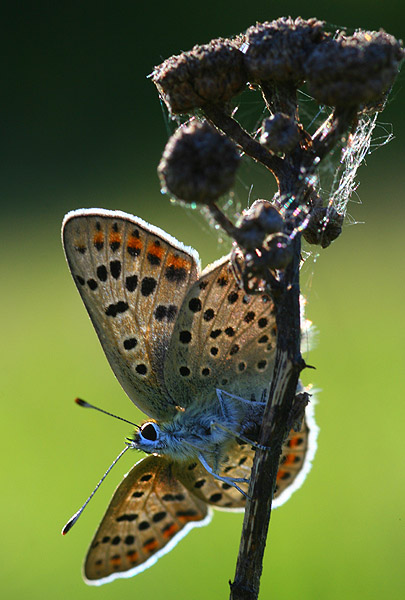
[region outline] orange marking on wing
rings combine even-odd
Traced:
[[[138,250],[141,250],[143,246],[142,241],[138,238],[134,236],[131,236],[128,238],[127,245],[130,249],[131,248]]]
[[[276,476],[277,483],[286,473],[287,472],[281,469],[279,469],[277,473],[277,478]]]
[[[139,558],[138,552],[134,551],[127,553],[127,556],[130,562],[137,562]]]
[[[174,522],[171,526],[166,529],[162,531],[163,536],[168,539],[169,538],[176,533],[179,529],[178,525],[175,523]]]
[[[289,447],[297,447],[299,445],[300,441],[300,436],[296,436],[292,438],[291,438],[288,443]]]
[[[144,543],[143,549],[147,552],[151,552],[159,548],[159,545],[157,540],[153,540],[149,542],[145,544]]]
[[[121,563],[121,557],[117,556],[115,557],[111,557],[110,560],[111,564],[114,565],[120,565]]]
[[[172,267],[175,269],[185,269],[187,272],[190,268],[190,262],[186,259],[179,257],[178,255],[170,254],[167,261],[167,265],[168,267]]]
[[[295,463],[296,455],[294,454],[290,454],[285,457],[284,465],[290,465]]]
[[[161,259],[164,254],[164,248],[155,244],[155,242],[151,243],[150,243],[147,250],[148,254],[150,254],[160,259]]]
[[[201,516],[198,514],[196,515],[178,515],[178,520],[183,523],[185,523],[191,521],[197,521],[201,520]]]
[[[121,243],[122,239],[122,237],[120,233],[119,232],[111,231],[110,230],[109,237],[109,242],[110,244],[115,243]]]
[[[104,242],[104,235],[102,232],[98,232],[94,235],[93,239],[93,243],[96,245],[105,243]]]

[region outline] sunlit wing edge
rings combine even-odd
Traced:
[[[196,263],[198,271],[201,271],[201,262],[198,252],[190,246],[187,246],[163,230],[156,226],[152,225],[139,217],[137,217],[119,210],[110,210],[98,208],[83,208],[70,211],[64,217],[62,224],[62,239],[63,237],[63,232],[66,225],[72,218],[81,217],[98,216],[112,218],[120,218],[138,225],[153,234],[159,236],[174,247],[192,256]]]
[[[277,508],[286,502],[302,485],[312,467],[312,462],[316,453],[317,447],[317,439],[319,432],[319,428],[315,420],[315,412],[314,405],[316,404],[316,400],[314,397],[314,392],[311,388],[311,402],[306,406],[305,415],[309,429],[308,442],[308,447],[302,468],[292,484],[285,489],[273,502],[272,507]]]

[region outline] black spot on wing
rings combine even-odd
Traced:
[[[146,297],[152,294],[155,290],[157,283],[156,279],[152,277],[145,277],[142,279],[141,288],[141,294]]]
[[[178,310],[176,305],[158,305],[154,312],[155,319],[158,321],[163,321],[165,318],[168,322],[172,322],[176,318],[177,310]]]
[[[192,336],[191,332],[187,330],[184,330],[179,333],[179,339],[181,343],[186,344],[190,343]]]
[[[134,513],[129,513],[131,514],[123,514],[117,517],[116,520],[118,522],[126,522],[124,521],[130,522],[134,521],[138,518],[138,514]]]
[[[188,306],[189,306],[190,311],[194,312],[195,313],[201,311],[202,307],[202,304],[200,299],[198,298],[192,298],[189,302]]]
[[[135,371],[140,375],[146,375],[147,371],[147,368],[145,364],[141,363],[136,366]]]
[[[126,277],[125,281],[125,285],[126,289],[130,292],[134,292],[137,287],[138,283],[138,277],[135,273],[134,275],[128,276]]]
[[[124,340],[123,345],[126,350],[130,350],[136,347],[137,343],[137,339],[133,337],[132,338],[128,338]]]
[[[105,314],[108,316],[115,317],[119,314],[127,311],[129,307],[127,303],[123,301],[118,301],[118,302],[114,304],[110,304],[105,310]]]
[[[118,279],[121,273],[121,263],[119,260],[115,260],[110,262],[110,270],[111,274],[114,279]]]
[[[124,543],[127,545],[133,545],[135,541],[135,537],[132,535],[127,535],[124,540]]]
[[[95,280],[91,278],[87,282],[88,287],[93,291],[97,289],[98,285],[96,281]]]
[[[181,267],[175,267],[174,265],[170,265],[166,270],[165,272],[165,276],[169,282],[176,283],[178,284],[183,282],[186,278],[187,276],[187,272],[185,268]]]
[[[99,266],[98,266],[96,271],[98,279],[103,282],[105,282],[107,279],[107,270],[105,265],[101,265]]]
[[[215,315],[214,310],[210,308],[205,311],[203,315],[203,319],[208,322],[209,321],[213,319]]]

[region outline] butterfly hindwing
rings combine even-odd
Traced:
[[[206,525],[212,516],[207,503],[191,493],[173,473],[173,463],[163,457],[152,455],[139,461],[130,471],[115,491],[111,502],[90,546],[84,565],[84,575],[87,583],[95,585],[106,583],[120,577],[130,577],[152,565],[161,556],[169,551],[192,527]]]
[[[310,468],[316,445],[317,428],[312,429],[312,407],[309,407],[300,432],[291,431],[284,445],[277,475],[277,483],[274,496],[273,507],[280,506],[299,488]],[[175,466],[175,473],[195,495],[217,509],[228,510],[244,510],[246,499],[236,488],[225,482],[218,480],[208,473],[200,463],[190,463],[187,468],[180,468]],[[249,479],[254,458],[255,451],[250,445],[238,439],[230,448],[219,474],[226,477]],[[239,487],[246,493],[248,492],[248,484],[238,483]],[[308,425],[308,420],[311,424],[311,431]]]
[[[113,371],[131,400],[143,411],[154,418],[165,418],[175,413],[175,402],[169,398],[164,386],[162,366],[177,315],[186,292],[198,275],[199,267],[198,255],[164,232],[151,226],[140,219],[120,212],[88,209],[75,211],[65,216],[62,230],[63,242],[69,267]]]

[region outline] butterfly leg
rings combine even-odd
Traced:
[[[251,446],[256,449],[267,450],[271,449],[267,446],[259,444],[247,438],[247,437],[240,433],[235,432],[220,423],[216,422],[212,421],[214,422],[211,422],[211,429],[215,428],[219,428],[228,433],[234,437],[240,439]]]
[[[221,476],[214,472],[202,454],[203,453],[199,453],[198,457],[200,461],[204,467],[214,478],[219,480],[230,485],[239,491],[244,497],[248,497],[246,493],[238,486],[237,486],[235,482],[249,483],[249,480],[245,478],[235,478],[235,479],[228,477]]]

